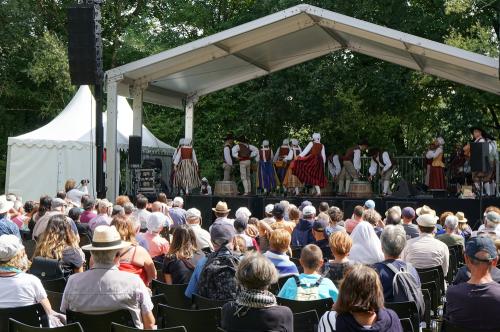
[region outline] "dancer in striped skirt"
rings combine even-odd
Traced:
[[[316,196],[320,196],[321,194],[320,188],[324,188],[327,184],[327,180],[325,174],[325,167],[326,157],[324,145],[320,141],[321,137],[319,133],[314,133],[311,142],[306,147],[294,163],[293,174],[297,176],[301,182],[314,186],[316,191]]]
[[[196,157],[195,151],[191,145],[191,139],[185,138],[183,144],[178,151],[175,156],[174,163],[175,170],[174,183],[174,187],[184,191],[185,194],[189,194],[191,189],[200,187],[201,183],[198,170],[198,163]]]
[[[291,142],[292,146],[291,147],[288,156],[284,159],[288,162],[291,162],[287,170],[285,177],[283,181],[283,186],[289,189],[295,189],[295,195],[299,195],[300,190],[303,186],[299,179],[294,175],[292,171],[294,162],[299,156],[302,150],[297,139],[292,139]]]

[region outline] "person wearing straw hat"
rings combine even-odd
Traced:
[[[231,175],[233,168],[233,162],[231,154],[231,151],[233,147],[234,143],[234,136],[232,133],[228,133],[224,141],[223,154],[223,164],[222,166],[224,173],[223,181],[231,181]]]
[[[446,190],[444,171],[445,165],[443,161],[444,149],[443,147],[445,143],[443,137],[437,137],[425,155],[430,164],[427,168],[428,188],[432,190]]]
[[[471,228],[468,224],[468,219],[466,218],[464,213],[459,211],[454,215],[457,217],[458,221],[458,232],[463,236],[465,240],[468,240],[472,233],[472,229]]]
[[[240,172],[241,179],[244,189],[243,195],[249,195],[252,189],[251,182],[251,159],[254,158],[258,161],[259,159],[259,150],[254,146],[249,144],[247,139],[244,134],[238,138],[238,144],[232,147],[232,156],[239,160]]]
[[[90,251],[94,264],[90,270],[70,276],[66,285],[61,304],[61,312],[69,310],[89,314],[102,314],[123,309],[130,310],[136,328],[152,329],[155,327],[155,319],[152,312],[153,306],[149,292],[144,283],[137,275],[118,270],[118,266],[120,258],[120,250],[131,246],[129,242],[122,241],[120,235],[114,226],[100,225],[95,228],[91,244],[82,247],[82,249]]]
[[[292,168],[293,173],[302,183],[314,186],[316,192],[315,196],[321,196],[321,192],[320,188],[324,188],[327,184],[327,180],[325,174],[325,170],[326,154],[324,145],[321,142],[321,135],[318,133],[313,133],[311,141],[300,154],[298,158],[296,159]]]
[[[1,195],[0,198],[0,235],[7,234],[11,234],[16,236],[20,239],[20,234],[18,226],[10,220],[10,212],[14,206],[14,202],[7,200],[7,197],[5,195]]]
[[[194,148],[192,146],[192,140],[189,138],[185,138],[184,143],[180,148],[176,156],[173,160],[175,171],[174,183],[174,187],[175,187],[182,191],[182,189],[187,196],[189,194],[191,189],[200,187],[201,183],[199,173],[199,167]]]
[[[256,183],[258,189],[262,190],[264,194],[268,194],[275,189],[278,183],[278,178],[275,171],[273,163],[274,155],[273,150],[270,148],[268,140],[264,140],[261,149],[259,149],[259,159],[257,173],[257,179]]]
[[[449,266],[449,250],[446,244],[434,238],[434,234],[435,228],[438,218],[435,213],[429,213],[421,214],[422,210],[420,208],[420,213],[417,219],[417,223],[419,228],[420,233],[419,237],[408,240],[406,245],[401,255],[403,260],[412,264],[416,268],[429,268],[439,266],[443,269],[443,275],[447,275]]]
[[[229,212],[232,210],[228,208],[228,207],[226,202],[220,201],[219,201],[216,206],[216,207],[212,209],[216,217],[215,221],[213,223],[210,227],[210,230],[214,224],[227,224],[233,226],[234,222],[234,220],[228,218]]]

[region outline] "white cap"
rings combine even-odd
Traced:
[[[274,204],[270,204],[266,205],[265,209],[265,213],[270,214],[271,214],[274,208]]]
[[[298,140],[296,139],[291,139],[292,146],[293,145],[298,145]]]
[[[7,212],[14,207],[14,202],[10,201],[8,201],[6,196],[5,195],[1,195],[0,198],[0,214],[6,213]]]
[[[315,140],[319,140],[321,139],[321,135],[319,133],[315,133],[312,135],[312,139]]]
[[[262,146],[269,146],[269,141],[268,140],[264,140],[262,143]]]
[[[248,220],[252,214],[250,210],[246,207],[241,207],[237,209],[235,213],[235,216],[237,219],[240,218],[244,219],[248,221]],[[267,213],[267,210],[266,211]]]
[[[304,207],[302,211],[303,216],[306,217],[311,216],[316,214],[316,210],[314,206],[310,205],[308,205]]]
[[[178,196],[174,198],[173,201],[174,206],[176,206],[183,205],[184,203],[184,201],[182,197],[178,197]]]
[[[167,216],[165,215],[161,212],[154,212],[148,217],[147,224],[147,229],[152,232],[156,232],[162,227],[166,226],[167,224]]]
[[[201,218],[201,211],[195,208],[191,208],[186,211],[186,219],[190,219],[195,217],[197,218]]]
[[[418,225],[424,227],[435,227],[436,224],[438,219],[440,219],[436,216],[431,215],[433,214],[422,214],[416,220]]]
[[[288,138],[283,140],[283,145],[289,145],[290,142]]]
[[[5,234],[0,236],[0,262],[7,262],[17,255],[20,250],[24,249],[24,247],[19,239],[15,235],[9,234]]]

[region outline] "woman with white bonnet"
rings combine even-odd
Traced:
[[[265,194],[270,192],[277,187],[278,179],[277,175],[275,171],[273,163],[274,155],[272,150],[269,145],[269,141],[264,139],[262,146],[259,150],[259,154],[257,174],[257,188],[261,190]]]
[[[55,315],[64,321],[64,316],[55,313],[52,309],[45,290],[41,282],[36,276],[25,273],[30,264],[25,252],[24,247],[18,238],[14,235],[0,235],[0,308],[10,308],[27,306],[40,303],[49,315],[51,326],[57,326],[61,325]]]
[[[167,224],[167,217],[163,213],[159,212],[154,212],[148,217],[147,224],[147,232],[143,236],[147,243],[149,253],[153,259],[162,262],[165,254],[169,251],[169,243],[167,239],[163,238],[160,234],[163,229]]]
[[[427,164],[428,164],[427,168],[426,185],[428,180],[428,185],[429,189],[442,190],[446,189],[445,185],[444,170],[445,165],[443,161],[443,152],[444,140],[442,137],[438,137],[431,145],[429,149],[426,153]]]
[[[299,157],[302,150],[297,139],[292,139],[291,142],[292,144],[288,155],[284,161],[291,162],[287,170],[285,177],[283,181],[283,186],[289,189],[289,190],[294,189],[296,196],[300,194],[300,189],[304,186],[297,177],[293,174],[292,169],[292,165],[295,160]]]
[[[376,234],[373,226],[366,221],[361,221],[355,228],[351,235],[353,243],[349,256],[349,260],[358,263],[369,265],[380,262],[384,260],[384,256],[381,248],[381,244],[380,240]]]
[[[320,196],[321,194],[320,188],[324,188],[327,184],[327,180],[325,174],[325,169],[326,155],[324,146],[320,141],[322,136],[318,133],[314,133],[311,141],[302,152],[295,162],[293,167],[293,174],[297,176],[300,181],[305,184],[313,185],[316,192],[316,196]]]
[[[173,161],[175,170],[174,183],[174,187],[180,190],[184,190],[184,194],[189,194],[191,189],[200,187],[201,183],[198,171],[198,164],[195,151],[192,146],[192,142],[190,138],[185,138],[182,143],[183,143],[178,150]]]

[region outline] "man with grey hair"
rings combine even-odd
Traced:
[[[458,223],[458,219],[455,215],[451,215],[445,218],[445,229],[446,233],[438,236],[437,239],[445,243],[449,247],[459,245],[464,247],[464,238],[457,234]]]
[[[490,211],[484,215],[484,225],[481,225],[476,233],[479,235],[482,234],[495,234],[496,238],[500,240],[500,214],[494,211]],[[475,236],[474,232],[472,236]]]
[[[118,232],[114,226],[100,225],[95,228],[91,244],[82,247],[83,250],[90,250],[94,264],[92,268],[82,273],[76,273],[69,277],[64,292],[61,304],[61,312],[69,310],[89,314],[102,314],[123,309],[129,310],[136,328],[153,329],[155,325],[155,319],[152,312],[153,306],[149,292],[143,281],[137,275],[118,270],[121,249],[129,247],[130,243],[122,241]]]
[[[66,211],[67,203],[63,200],[59,198],[53,198],[51,201],[51,211],[47,213],[37,221],[33,230],[32,235],[33,239],[37,240],[46,229],[50,218],[55,215],[60,214],[66,215]],[[65,219],[70,224],[72,229],[74,233],[78,236],[78,230],[74,221],[70,218],[66,216]]]
[[[169,209],[169,213],[172,220],[175,226],[176,225],[185,224],[186,222],[186,212],[183,207],[184,205],[184,201],[182,197],[175,197],[173,200],[173,207]]]
[[[383,231],[380,238],[385,260],[374,264],[374,268],[378,272],[384,291],[384,297],[386,302],[394,302],[394,297],[393,282],[395,275],[394,271],[387,265],[391,264],[399,271],[403,270],[409,272],[414,278],[419,288],[420,288],[420,280],[416,269],[410,264],[400,259],[400,256],[406,244],[406,233],[403,227],[399,225],[387,225]]]

